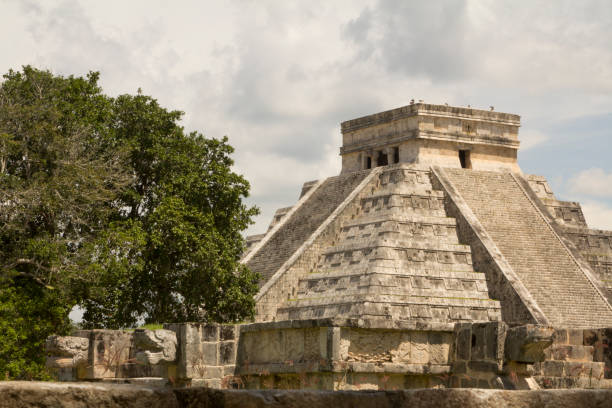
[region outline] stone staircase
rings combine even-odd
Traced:
[[[443,169],[444,174],[460,194],[492,239],[551,324],[556,327],[592,328],[601,327],[612,327],[612,309],[586,273],[580,266],[532,200],[528,196],[515,175],[508,173],[477,171],[460,169]]]
[[[280,268],[289,258],[337,207],[346,197],[367,175],[370,171],[362,171],[328,178],[314,191],[307,200],[293,208],[294,211],[281,214],[286,219],[279,219],[280,228],[269,231],[263,239],[263,245],[259,248],[252,248],[243,260],[251,270],[261,274],[260,286],[264,285]]]
[[[574,244],[583,259],[587,261],[595,275],[601,282],[605,289],[608,301],[612,302],[612,231],[593,229],[589,228],[585,220],[580,204],[576,202],[571,202],[556,200],[544,176],[526,175],[527,179],[531,188],[544,205],[549,214],[558,225],[558,232]]]
[[[307,275],[299,280],[296,297],[287,301],[278,311],[277,320],[302,319],[341,316],[359,318],[408,320],[418,322],[494,321],[500,319],[500,304],[489,298],[484,274],[475,272],[472,266],[470,247],[458,242],[455,219],[447,217],[443,206],[444,192],[434,190],[430,182],[430,171],[406,165],[390,166],[380,173],[378,181],[372,191],[360,199],[357,214],[342,225],[340,232],[328,247],[322,249],[317,264]]]

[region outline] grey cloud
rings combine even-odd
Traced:
[[[351,21],[345,26],[344,35],[354,43],[360,51],[359,55],[368,54],[386,67],[390,72],[427,77],[436,80],[445,80],[462,78],[468,75],[470,69],[475,63],[471,55],[472,49],[467,37],[469,25],[465,0],[454,0],[442,2],[402,2],[387,0],[382,0],[374,7],[365,9],[357,19]]]

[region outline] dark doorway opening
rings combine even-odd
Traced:
[[[371,169],[372,165],[372,161],[371,157],[368,156],[366,159],[366,169]]]
[[[387,154],[385,154],[381,151],[379,151],[377,156],[377,166],[384,166],[388,165],[388,159]]]
[[[471,169],[471,165],[470,152],[469,150],[459,150],[459,158],[461,165],[461,167],[467,169]]]
[[[399,147],[394,147],[393,150],[394,159],[393,157],[394,163],[399,163]]]

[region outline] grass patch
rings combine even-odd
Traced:
[[[146,324],[142,326],[139,326],[137,329],[143,329],[154,330],[163,329],[163,324]],[[136,328],[132,328],[128,329],[124,329],[124,331],[132,331],[136,330]]]

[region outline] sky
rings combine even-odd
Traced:
[[[406,105],[413,99],[433,103],[489,109],[521,115],[519,163],[525,173],[546,176],[558,199],[580,202],[590,227],[612,229],[612,1],[463,0],[431,1],[388,0],[156,1],[0,0],[0,73],[29,64],[62,75],[82,75],[99,70],[104,91],[112,96],[142,90],[168,108],[184,111],[183,126],[214,138],[227,135],[234,148],[235,169],[252,183],[248,203],[261,207],[261,214],[247,233],[264,232],[276,208],[294,205],[304,182],[339,174],[340,121]]]

